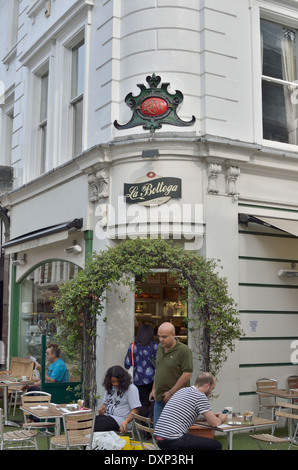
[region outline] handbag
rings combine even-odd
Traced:
[[[134,365],[133,350],[134,343],[132,343],[131,346],[131,353],[132,361],[132,365],[128,370],[128,372],[131,376],[133,379],[134,371]]]

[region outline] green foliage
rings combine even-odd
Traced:
[[[215,376],[226,359],[228,351],[233,351],[235,340],[239,339],[242,334],[238,312],[233,299],[229,296],[226,278],[221,278],[216,271],[218,267],[214,260],[207,260],[195,252],[187,251],[179,244],[161,239],[137,239],[123,241],[116,246],[93,255],[92,259],[88,260],[84,269],[80,271],[75,278],[61,286],[54,308],[59,326],[59,343],[71,359],[76,360],[79,350],[85,351],[84,368],[84,375],[87,366],[90,372],[90,363],[95,377],[95,361],[96,317],[103,314],[105,296],[107,291],[121,284],[128,285],[133,291],[135,287],[134,281],[135,277],[145,280],[146,276],[150,274],[152,269],[160,268],[167,269],[171,275],[175,276],[178,284],[189,291],[189,302],[191,306],[191,313],[189,317],[189,328],[197,338],[197,345],[200,351],[201,365],[202,370],[210,370]],[[94,389],[89,377],[89,391]]]

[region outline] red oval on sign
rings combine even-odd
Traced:
[[[164,99],[156,97],[145,99],[141,106],[141,110],[144,115],[149,116],[159,116],[163,114],[167,111],[168,105],[166,101]]]

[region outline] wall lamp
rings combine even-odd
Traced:
[[[25,265],[27,261],[26,260],[26,254],[24,254],[22,258],[18,259],[12,261],[12,265],[18,267],[16,266],[21,266]]]
[[[293,268],[297,267],[295,262],[292,262],[291,265],[292,269],[286,270],[288,269],[282,269],[278,271],[278,276],[281,277],[298,277],[298,270]]]
[[[278,276],[281,277],[285,276],[286,277],[298,277],[298,270],[286,270],[282,269],[278,271]]]
[[[80,254],[82,251],[82,247],[79,245],[75,244],[71,246],[64,249],[64,251],[68,254]]]

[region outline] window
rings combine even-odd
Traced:
[[[77,265],[64,261],[54,261],[43,264],[38,267],[23,280],[21,284],[21,294],[20,301],[21,311],[19,327],[19,353],[23,358],[31,355],[37,358],[40,363],[41,359],[41,334],[47,334],[47,342],[55,342],[56,326],[50,320],[55,319],[55,313],[52,312],[53,300],[56,296],[60,285],[76,276],[80,269]]]
[[[297,29],[292,28],[265,20],[261,20],[261,36],[262,74],[262,95],[263,117],[263,138],[268,140],[298,145],[298,51],[297,42],[298,38]]]
[[[41,76],[41,80],[40,103],[40,118],[39,122],[40,138],[40,174],[43,174],[46,170],[46,160],[47,148],[46,150],[47,142],[47,125],[48,103],[48,87],[49,75],[47,71],[45,74]]]
[[[72,49],[72,66],[71,89],[71,104],[73,111],[73,143],[72,154],[75,155],[81,153],[82,149],[83,117],[83,103],[84,83],[85,61],[85,45],[83,40],[79,44]]]

